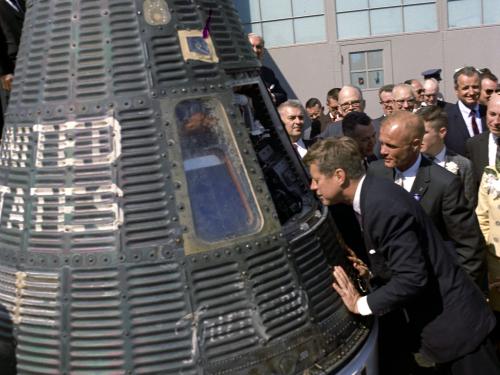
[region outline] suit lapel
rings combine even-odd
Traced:
[[[460,123],[460,129],[459,131],[464,135],[466,139],[470,138],[469,129],[468,131],[467,125],[462,115],[458,102],[455,105],[455,116],[456,122],[454,123]]]
[[[420,165],[418,169],[417,174],[411,189],[411,194],[415,196],[416,195],[420,197],[421,199],[427,190],[428,186],[430,182],[430,167],[433,163],[429,161],[426,158],[422,157]]]

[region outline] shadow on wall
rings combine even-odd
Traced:
[[[12,321],[8,312],[4,305],[0,304],[0,373],[3,375],[16,375],[16,364],[15,343],[13,331],[13,326]]]

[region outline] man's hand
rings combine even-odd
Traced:
[[[495,291],[500,293],[500,277],[497,277],[492,280],[490,278],[489,283],[489,289],[491,290],[495,290]]]
[[[14,77],[12,74],[7,74],[0,77],[1,84],[3,89],[7,91],[11,91],[12,87],[12,84]]]
[[[368,280],[370,276],[370,272],[368,266],[356,255],[352,249],[347,246],[346,245],[346,250],[348,254],[347,258],[352,262],[354,268],[357,270],[360,277],[366,280]]]
[[[357,290],[341,266],[335,266],[334,268],[333,275],[336,281],[333,283],[333,287],[337,292],[339,294],[348,310],[356,314],[359,314],[359,312],[356,305],[359,298],[361,297]]]

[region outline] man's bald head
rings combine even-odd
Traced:
[[[361,90],[357,87],[350,85],[346,85],[342,87],[339,93],[338,100],[339,105],[341,114],[345,117],[349,113],[354,111],[363,112],[364,110],[364,105],[365,105]]]
[[[423,120],[415,114],[407,111],[394,111],[383,120],[381,125],[380,132],[381,155],[384,160],[385,166],[391,168],[397,168],[402,171],[406,170],[414,164],[420,153],[420,149],[425,130]]]
[[[437,102],[439,91],[439,82],[434,78],[430,78],[425,80],[423,85],[424,91],[424,101],[425,101],[427,105],[435,105]]]

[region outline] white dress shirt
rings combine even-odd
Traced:
[[[463,118],[465,122],[470,136],[472,137],[475,135],[472,127],[472,123],[470,114],[471,110],[470,108],[466,106],[459,100],[458,103],[459,108],[461,112]],[[482,123],[481,118],[479,112],[479,106],[477,103],[476,105],[473,109],[475,110],[475,118],[478,129],[479,130],[479,134],[482,133]]]
[[[353,201],[353,209],[355,213],[357,218],[361,218],[360,197],[362,186],[366,176],[363,176],[359,181],[355,193]],[[367,301],[367,296],[361,296],[356,303],[358,311],[361,315],[371,315],[372,313]]]
[[[407,191],[410,192],[412,188],[414,182],[421,162],[422,157],[420,153],[417,159],[413,165],[409,168],[404,171],[399,171],[396,167],[396,176],[398,175],[402,175],[403,177],[403,181],[401,186]]]
[[[496,162],[497,147],[498,147],[496,140],[498,137],[494,135],[490,132],[489,136],[488,145],[488,165],[491,166],[495,166]]]
[[[292,144],[296,145],[296,147],[295,147],[301,158],[302,158],[306,155],[307,151],[307,149],[304,143],[302,138],[301,138]]]

